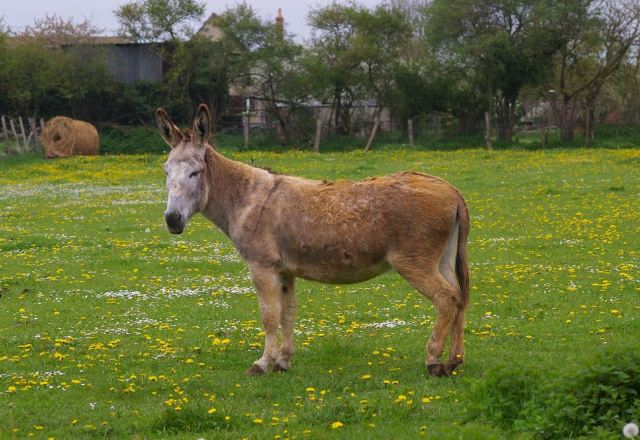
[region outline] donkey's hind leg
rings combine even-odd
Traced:
[[[391,263],[396,271],[420,292],[431,300],[436,309],[437,317],[432,333],[427,343],[427,353],[426,366],[430,374],[436,376],[450,375],[455,367],[449,362],[443,365],[440,358],[444,350],[446,339],[457,316],[461,305],[459,290],[448,282],[434,265],[431,259],[423,259],[412,256],[401,258],[390,258]],[[456,333],[456,342],[461,336]],[[464,315],[460,315],[462,320]]]
[[[450,236],[443,255],[440,260],[438,270],[447,283],[455,289],[457,295],[454,301],[456,308],[455,314],[451,326],[451,344],[448,361],[443,365],[444,371],[447,375],[451,375],[457,366],[463,363],[464,355],[464,321],[466,305],[459,288],[456,273],[456,262],[458,235],[458,223],[455,224],[454,231]]]
[[[465,307],[460,305],[457,309],[456,314],[451,327],[451,346],[448,360],[443,366],[446,374],[450,376],[458,366],[463,363],[464,357],[464,327]]]
[[[274,367],[274,371],[285,371],[289,369],[290,365],[290,361],[294,353],[295,348],[294,337],[294,323],[297,304],[295,293],[295,278],[292,276],[282,276],[281,305],[281,310],[280,323],[282,330],[282,343]]]

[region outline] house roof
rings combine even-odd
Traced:
[[[212,13],[207,20],[205,20],[200,28],[196,33],[196,35],[200,35],[215,41],[222,39],[223,35],[222,30],[214,23],[218,15],[214,13]]]
[[[124,37],[116,36],[92,36],[83,41],[82,40],[82,44],[103,45],[133,44],[134,41]]]
[[[136,44],[134,41],[127,38],[116,36],[97,36],[77,37],[61,35],[62,36],[53,36],[46,39],[48,45],[59,46],[82,45],[93,45],[97,46],[102,45],[115,45]],[[9,37],[9,41],[15,44],[18,44],[26,42],[37,41],[39,37],[19,35]]]

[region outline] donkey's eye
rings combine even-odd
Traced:
[[[189,178],[196,176],[201,173],[199,172],[201,171],[195,171],[191,173],[190,172]]]

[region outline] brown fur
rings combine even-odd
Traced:
[[[434,375],[450,375],[463,360],[464,312],[469,300],[469,272],[467,258],[467,241],[469,222],[467,206],[459,191],[441,179],[421,173],[405,172],[359,181],[316,181],[284,175],[277,175],[225,158],[212,147],[206,144],[204,152],[206,197],[200,211],[227,235],[248,264],[258,295],[265,334],[265,352],[247,374],[260,374],[272,367],[277,371],[288,370],[294,349],[293,324],[295,313],[295,277],[330,283],[352,283],[367,280],[393,268],[414,287],[433,302],[437,311],[437,320],[427,346],[427,370]],[[173,160],[192,159],[197,150],[190,140],[177,145],[171,156]],[[442,364],[440,360],[446,338],[450,333],[452,341],[448,362]],[[277,332],[280,327],[283,332],[282,346],[277,346]],[[200,114],[199,125],[205,119]],[[167,138],[173,139],[169,129]]]

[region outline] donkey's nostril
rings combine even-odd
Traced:
[[[168,226],[176,228],[181,226],[181,223],[182,217],[181,213],[177,212],[173,211],[175,212],[169,212],[164,214],[165,220]]]

